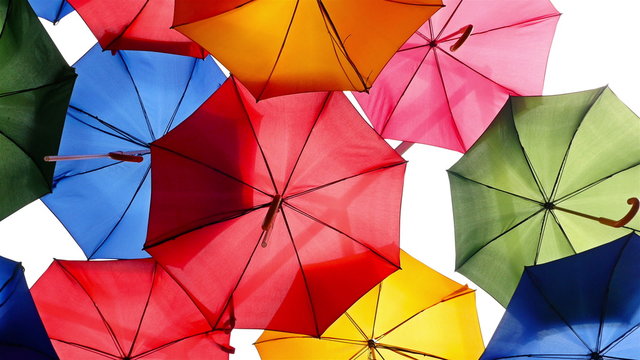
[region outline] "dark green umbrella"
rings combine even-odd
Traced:
[[[505,306],[516,288],[524,266],[543,263],[575,254],[613,240],[640,228],[640,216],[629,221],[639,204],[635,197],[640,196],[640,119],[614,95],[609,87],[563,95],[531,97],[511,97],[488,129],[471,149],[449,170],[455,225],[457,270],[480,286]]]
[[[43,157],[57,152],[69,99],[76,75],[73,69],[69,67],[44,29],[26,0],[0,0],[0,219],[4,218],[28,203],[51,191],[51,185],[55,164],[44,162]]]

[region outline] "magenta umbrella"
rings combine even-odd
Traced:
[[[434,145],[464,153],[478,138],[504,104],[509,95],[541,95],[548,56],[559,13],[548,0],[506,1],[452,0],[420,28],[399,50],[382,71],[369,93],[353,93],[378,132],[385,138]]]

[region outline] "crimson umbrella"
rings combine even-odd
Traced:
[[[233,311],[237,327],[288,331],[318,336],[356,300],[399,267],[399,210],[405,163],[363,120],[341,92],[306,93],[273,98],[256,103],[247,90],[234,78],[230,78],[189,118],[165,136],[151,144],[152,168],[152,195],[148,234],[145,249],[167,269],[199,302],[212,324],[219,324],[222,310]]]
[[[171,28],[174,10],[174,0],[67,0],[79,14],[96,37],[104,50],[139,50],[161,52],[203,58],[208,54],[204,49],[180,33]]]
[[[230,323],[223,324],[224,329],[213,330],[193,301],[173,279],[152,259],[109,261],[55,261],[32,288],[33,297],[46,329],[58,354],[61,359],[206,359],[219,360],[226,359],[233,350],[228,344]]]
[[[385,138],[433,145],[462,152],[466,151],[484,131],[510,95],[539,95],[542,91],[547,59],[555,28],[560,14],[548,0],[512,1],[472,1],[452,0],[420,28],[400,49],[383,70],[368,94],[353,93],[378,132]]]

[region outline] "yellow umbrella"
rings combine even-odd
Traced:
[[[369,88],[384,66],[402,44],[434,13],[442,7],[442,0],[252,0],[231,0],[216,2],[197,0],[175,0],[174,28],[205,48],[240,80],[257,99],[301,92],[336,90],[350,90],[363,91]]]
[[[449,279],[416,260],[404,252],[400,252],[402,270],[395,272],[370,291],[350,308],[319,338],[303,335],[270,331],[265,331],[255,344],[263,360],[292,359],[324,360],[329,359],[361,360],[370,359],[390,360],[425,359],[444,359],[449,360],[478,359],[484,348],[477,316],[474,291]]]

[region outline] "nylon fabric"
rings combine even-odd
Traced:
[[[73,8],[66,0],[58,0],[54,1],[50,0],[29,0],[29,2],[36,14],[36,15],[49,21],[55,24],[61,20],[65,16],[75,10]]]

